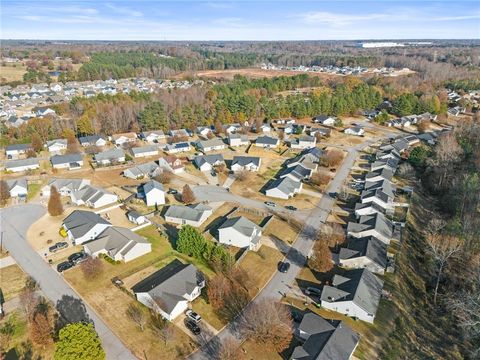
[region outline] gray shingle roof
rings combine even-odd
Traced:
[[[259,157],[243,156],[234,156],[232,162],[232,166],[236,164],[240,165],[242,167],[252,163],[253,164],[258,167],[260,164],[260,159]]]
[[[256,229],[257,233],[261,229],[254,223],[248,219],[242,216],[237,217],[229,218],[217,229],[233,228],[243,235],[250,237]]]
[[[93,253],[103,250],[106,250],[109,254],[112,258],[128,244],[132,241],[135,243],[148,243],[148,241],[134,232],[129,229],[115,226],[111,226],[104,230],[96,239],[89,242],[84,245]],[[128,249],[125,249],[122,253],[123,256],[126,253]]]
[[[181,205],[173,205],[169,206],[169,207],[165,213],[165,217],[170,217],[188,220],[191,221],[199,221],[202,216],[204,212],[211,209],[210,207],[200,204],[190,205],[185,206]]]
[[[98,153],[94,155],[96,161],[111,160],[116,160],[120,158],[125,157],[125,152],[121,149],[116,148],[114,149],[106,150],[106,151]]]
[[[279,140],[276,138],[271,137],[267,136],[261,136],[256,139],[256,144],[274,145],[276,145],[277,144]]]
[[[347,247],[343,247],[340,249],[339,256],[340,259],[350,259],[364,256],[376,264],[383,268],[385,268],[387,264],[387,245],[373,236],[368,237],[358,238],[353,238],[348,241]]]
[[[27,144],[14,144],[6,146],[6,151],[27,151],[27,150],[32,148],[31,142]]]
[[[215,147],[225,145],[223,141],[221,139],[217,138],[212,138],[212,139],[200,141],[197,142],[197,146],[201,149],[203,149],[211,147]]]
[[[63,223],[67,230],[71,231],[72,235],[76,238],[84,235],[96,225],[101,224],[111,225],[110,223],[99,215],[89,211],[79,210],[75,210],[68,216],[64,219]]]
[[[306,179],[310,177],[312,173],[312,169],[306,168],[300,164],[295,166],[285,168],[281,173],[280,176],[281,178],[290,174],[296,178],[300,181]]]
[[[10,190],[16,186],[19,186],[24,188],[27,189],[27,181],[25,177],[20,178],[16,179],[5,180],[7,184],[9,190]]]
[[[212,155],[208,155],[196,156],[193,161],[198,168],[200,168],[203,164],[207,163],[211,165],[213,165],[217,163],[218,162],[223,163],[224,159],[222,154],[210,154]]]
[[[135,147],[131,148],[132,153],[135,155],[139,154],[152,152],[157,151],[158,153],[158,146],[156,145],[148,145],[140,147]]]
[[[144,184],[143,187],[144,193],[146,194],[155,189],[157,189],[163,191],[164,191],[163,185],[160,183],[154,180],[150,180],[150,181]]]
[[[374,229],[379,233],[388,238],[391,238],[393,235],[393,225],[383,214],[377,213],[376,214],[370,215],[361,216],[358,223],[349,222],[347,226],[347,232],[359,232]]]
[[[56,165],[68,163],[72,163],[79,162],[83,160],[82,154],[78,153],[78,154],[55,155],[50,158],[52,165]]]
[[[37,158],[26,158],[28,159],[11,160],[7,160],[5,163],[5,167],[6,169],[19,167],[35,165],[39,165],[39,159]]]
[[[288,195],[292,195],[295,191],[300,189],[301,183],[297,181],[295,181],[287,177],[277,179],[272,182],[268,188],[268,189],[272,189],[276,188],[277,189],[283,193]]]

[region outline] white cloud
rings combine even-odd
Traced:
[[[128,7],[114,5],[109,3],[110,4],[106,4],[105,6],[116,13],[120,14],[125,15],[136,17],[142,17],[143,15],[144,14],[140,11],[132,9]]]

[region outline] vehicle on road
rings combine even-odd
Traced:
[[[305,294],[308,295],[313,295],[320,296],[322,292],[322,290],[318,288],[308,286],[305,290]]]
[[[190,319],[186,319],[185,324],[188,329],[195,335],[199,335],[201,333],[201,329],[200,328],[195,321],[194,321]]]
[[[290,263],[285,261],[286,262],[280,262],[278,266],[278,270],[283,273],[289,272],[288,271],[290,267]]]
[[[178,191],[175,189],[170,188],[167,192],[167,194],[171,194],[173,195],[178,194]]]
[[[63,262],[58,264],[57,267],[57,271],[61,273],[62,272],[67,270],[73,267],[75,265],[71,262],[69,261],[65,261]]]
[[[295,211],[298,209],[296,207],[289,205],[284,207],[288,210]]]
[[[53,245],[49,247],[49,251],[52,253],[58,252],[57,251],[68,247],[68,243],[66,242],[58,242]]]
[[[201,316],[192,310],[190,309],[185,312],[187,318],[192,320],[196,323],[200,322],[201,318]]]
[[[264,204],[268,206],[275,207],[276,207],[276,204],[273,202],[269,201],[265,201]]]
[[[88,258],[88,256],[85,252],[81,251],[73,254],[68,257],[68,260],[75,265],[76,265],[84,261]]]
[[[329,193],[329,195],[330,197],[335,199],[336,197],[337,199],[338,193],[336,192],[333,192]]]

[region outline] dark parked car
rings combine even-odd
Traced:
[[[338,195],[338,193],[336,192],[333,192],[329,193],[329,196],[332,198],[336,198]]]
[[[318,288],[312,287],[307,287],[305,290],[305,294],[308,295],[313,295],[320,296],[322,292],[322,290]]]
[[[296,207],[289,205],[287,206],[285,206],[285,208],[292,211],[296,211],[298,209]]]
[[[274,202],[268,201],[263,202],[265,203],[265,205],[273,207],[277,206],[276,205]]]
[[[57,270],[58,272],[62,272],[69,269],[73,267],[74,265],[73,263],[69,261],[64,261],[66,262],[59,263],[57,266]]]
[[[280,262],[278,268],[279,271],[283,273],[285,273],[289,270],[290,266],[290,263],[288,262]]]
[[[84,261],[88,258],[88,255],[84,252],[78,252],[69,256],[68,259],[71,262],[75,265],[80,263]]]
[[[68,243],[66,242],[58,242],[53,245],[49,247],[49,251],[53,253],[57,251],[68,247]]]
[[[178,194],[178,191],[175,189],[170,188],[167,192],[169,194],[174,194],[172,195]]]
[[[217,175],[215,171],[211,171],[211,176],[216,177]]]
[[[186,319],[185,324],[188,329],[195,335],[199,335],[201,333],[201,329],[200,328],[195,321],[194,321],[190,319]]]

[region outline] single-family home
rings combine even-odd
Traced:
[[[54,139],[56,140],[47,141],[45,145],[45,146],[50,154],[60,154],[67,149],[67,139]]]
[[[145,200],[147,206],[154,206],[161,205],[165,204],[165,192],[162,184],[154,180],[150,180],[150,181],[146,183],[141,186],[142,190],[141,193]]]
[[[110,165],[118,163],[122,163],[125,162],[125,154],[123,150],[118,148],[114,148],[116,149],[111,149],[101,152],[97,153],[94,155],[94,159],[97,164],[104,165]]]
[[[99,215],[93,212],[81,210],[75,210],[64,219],[62,226],[73,245],[79,245],[94,239],[102,233],[107,228],[111,226],[111,223]]]
[[[375,182],[383,180],[388,180],[389,182],[393,178],[394,172],[387,168],[382,168],[382,169],[370,172],[366,174],[365,180],[369,182]]]
[[[294,348],[291,358],[293,360],[350,360],[359,342],[359,335],[350,328],[345,322],[337,320],[327,320],[314,313],[310,312],[303,316],[302,320],[297,329],[297,336],[303,344]]]
[[[379,304],[383,287],[383,282],[378,278],[368,269],[357,269],[348,271],[345,275],[334,275],[331,285],[325,285],[322,290],[321,297],[321,307],[338,312],[347,316],[357,318],[366,322],[373,323]]]
[[[259,157],[243,156],[234,156],[231,165],[231,170],[235,172],[245,170],[255,172],[259,170],[261,163],[261,158]]]
[[[366,268],[375,273],[383,274],[387,265],[387,251],[388,245],[373,236],[367,236],[369,237],[355,238],[350,238],[347,243],[346,247],[341,247],[338,256],[338,265],[346,268],[355,269]]]
[[[280,141],[278,138],[275,138],[267,136],[259,136],[255,141],[254,145],[258,147],[269,148],[267,149],[279,147]]]
[[[228,144],[233,147],[242,146],[247,146],[249,143],[249,139],[247,135],[233,133],[228,135]]]
[[[23,171],[39,169],[40,166],[38,158],[26,158],[28,159],[8,160],[5,163],[5,169],[6,171],[15,172],[21,172]]]
[[[176,259],[164,267],[133,286],[132,290],[139,302],[159,313],[163,317],[168,320],[172,321],[187,310],[190,302],[197,298],[201,294],[201,290],[205,285],[205,277],[194,265],[182,263]]]
[[[36,109],[35,113],[37,117],[43,117],[49,115],[54,115],[56,114],[55,110],[52,109],[47,107],[48,108],[40,108]]]
[[[156,162],[152,161],[147,163],[137,165],[133,167],[127,169],[123,171],[123,176],[133,179],[139,179],[151,177],[154,177],[160,174],[162,170]]]
[[[310,136],[315,136],[318,134],[323,137],[329,137],[331,134],[331,129],[327,128],[312,127],[309,131]]]
[[[27,181],[25,177],[22,177],[22,178],[6,180],[5,179],[9,192],[11,198],[26,198],[28,193],[28,188]]]
[[[183,138],[187,138],[191,136],[191,133],[186,129],[173,129],[175,130],[171,130],[168,132],[170,136],[174,137]]]
[[[370,203],[374,203],[381,207],[386,211],[393,212],[395,206],[393,201],[394,199],[394,193],[390,190],[392,189],[382,188],[363,190],[361,194],[361,203],[363,204]]]
[[[102,137],[98,135],[88,135],[90,136],[79,137],[79,141],[82,146],[84,147],[93,146],[102,147],[106,145],[106,140]]]
[[[363,128],[363,127],[358,126],[355,126],[347,128],[344,131],[345,134],[357,136],[363,136],[365,131]]]
[[[133,143],[137,142],[137,134],[133,132],[129,132],[125,133],[121,133],[112,135],[112,139],[113,143],[117,146],[122,146],[126,144]]]
[[[380,170],[384,168],[386,168],[390,170],[395,173],[395,170],[396,172],[398,166],[399,160],[398,158],[391,158],[387,159],[381,159],[374,161],[371,165],[371,171],[375,171]]]
[[[263,123],[265,124],[261,124],[259,128],[257,129],[255,124],[251,129],[257,133],[269,133],[271,132],[271,128],[270,125]]]
[[[183,172],[185,169],[185,167],[181,159],[178,158],[174,155],[166,155],[168,156],[161,157],[158,161],[159,166],[164,170],[166,170],[176,174]]]
[[[378,150],[375,155],[375,158],[378,160],[382,160],[393,159],[400,160],[401,156],[401,155],[397,150],[392,148],[391,150]]]
[[[260,227],[248,219],[242,216],[228,218],[218,229],[218,239],[219,243],[233,246],[241,248],[247,248],[250,250],[256,251],[260,246],[260,242],[262,231]]]
[[[167,144],[165,147],[165,151],[169,154],[173,154],[181,152],[187,152],[191,150],[191,147],[189,143],[187,142],[176,142],[178,143]]]
[[[297,164],[299,165],[288,167],[287,167],[281,172],[279,177],[282,178],[289,178],[294,181],[299,182],[306,180],[310,178],[313,172],[312,168],[305,167],[301,164]]]
[[[88,185],[90,185],[90,180],[86,179],[62,179],[52,178],[41,190],[41,197],[50,197],[50,190],[53,185],[57,190],[61,196],[71,196],[71,194]]]
[[[157,145],[145,145],[147,146],[136,147],[132,147],[131,150],[132,154],[134,158],[138,158],[156,156],[159,154],[159,150]]]
[[[301,182],[292,180],[290,177],[286,177],[277,179],[271,182],[266,190],[266,196],[273,197],[283,199],[288,199],[292,197],[301,191],[303,185]]]
[[[166,222],[173,223],[181,225],[190,225],[196,227],[200,226],[212,215],[213,209],[205,205],[198,203],[200,204],[185,205],[170,205],[164,215]]]
[[[225,149],[226,145],[220,138],[213,138],[211,139],[199,141],[196,144],[196,146],[199,151],[206,152],[221,150]]]
[[[166,137],[163,131],[161,130],[154,130],[152,131],[146,131],[141,133],[140,137],[146,141],[150,143],[158,143],[163,141]]]
[[[206,126],[200,126],[196,128],[196,131],[198,135],[204,138],[206,138],[212,133],[212,129],[210,127]]]
[[[53,168],[58,169],[70,169],[68,170],[80,169],[83,165],[83,158],[82,154],[78,153],[74,154],[58,155],[51,156],[53,157],[49,158]]]
[[[318,168],[318,165],[325,153],[322,149],[315,147],[314,148],[306,149],[299,155],[293,158],[286,161],[286,167],[294,167],[300,165],[306,168],[308,168],[314,171]]]
[[[133,210],[128,212],[126,214],[129,221],[135,224],[139,225],[143,224],[147,222],[147,218],[143,215],[139,213],[136,211]]]
[[[316,145],[316,138],[313,136],[301,136],[303,137],[293,139],[290,143],[290,147],[293,149],[305,149],[314,148]]]
[[[235,124],[231,124],[223,125],[223,129],[226,135],[227,134],[233,134],[237,132],[241,129],[241,125],[237,123],[233,123]]]
[[[93,257],[97,257],[101,254],[104,254],[116,261],[128,262],[146,254],[151,252],[151,244],[149,241],[135,233],[129,229],[116,226],[109,226],[100,234],[94,240],[86,242],[83,246],[85,253]]]
[[[335,122],[336,122],[336,118],[332,116],[320,115],[317,116],[313,118],[313,123],[317,123],[328,126],[334,126]]]
[[[393,224],[382,213],[376,213],[371,215],[365,215],[360,217],[358,223],[352,222],[348,222],[347,229],[347,235],[353,237],[358,238],[370,236],[374,236],[388,245],[390,243],[393,236]]]
[[[219,154],[214,154],[210,155],[196,156],[193,161],[193,162],[198,169],[202,171],[210,171],[214,168],[212,167],[218,166],[222,164],[225,164],[224,160],[223,155]]]
[[[28,144],[15,144],[6,146],[5,150],[7,159],[18,159],[19,156],[25,154],[30,150],[33,150],[32,146],[29,142]]]
[[[70,197],[72,201],[75,205],[84,205],[93,208],[98,208],[113,204],[118,201],[118,196],[101,188],[96,187],[89,185],[87,185],[72,193]]]
[[[355,216],[358,218],[365,215],[372,215],[377,213],[386,214],[387,210],[383,207],[372,201],[372,202],[361,203],[361,202],[355,204]],[[389,213],[391,213],[391,211],[389,208]]]

